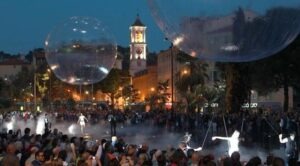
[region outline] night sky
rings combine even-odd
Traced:
[[[118,45],[129,47],[129,27],[135,20],[138,12],[142,21],[147,27],[147,41],[149,50],[157,52],[168,47],[169,44],[164,40],[164,36],[159,29],[152,18],[146,2],[146,0],[89,0],[85,1],[81,0],[0,0],[0,51],[2,51],[13,54],[20,53],[25,54],[32,49],[37,48],[44,47],[44,42],[48,34],[55,26],[59,25],[72,16],[84,16],[96,18],[104,23],[107,27],[111,28],[111,31],[115,37]]]
[[[129,46],[129,27],[135,20],[138,13],[143,23],[147,26],[147,42],[149,51],[156,52],[168,48],[170,44],[164,40],[164,36],[154,21],[147,5],[147,0],[58,0],[0,0],[0,51],[14,54],[19,53],[25,54],[32,49],[37,48],[44,47],[44,43],[47,36],[56,26],[60,25],[73,16],[83,16],[96,18],[102,22],[105,26],[110,28],[110,31],[115,37],[117,44],[125,47]],[[244,8],[249,8],[258,13],[263,13],[269,6],[299,6],[299,0],[255,0],[257,1],[249,0],[192,0],[188,1],[160,0],[161,5],[165,7],[163,11],[168,11],[168,19],[174,22],[179,22],[172,19],[176,18],[180,18],[181,8],[188,8],[187,12],[204,15],[212,16],[215,14],[223,14],[231,12],[235,10],[240,6]]]

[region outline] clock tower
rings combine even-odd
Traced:
[[[130,70],[130,74],[133,76],[138,72],[146,69],[146,45],[147,47],[146,40],[146,27],[141,21],[139,15],[137,15],[137,17],[135,21],[130,27]]]

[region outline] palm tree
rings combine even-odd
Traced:
[[[152,109],[155,108],[159,108],[157,109],[163,110],[165,105],[169,100],[170,98],[170,93],[168,93],[169,85],[169,80],[164,81],[158,82],[158,84],[155,90],[153,88],[153,91],[151,95],[146,98],[147,103],[148,102]]]
[[[197,99],[197,94],[194,94],[195,91],[198,85],[204,85],[208,77],[207,72],[208,64],[184,53],[181,52],[177,54],[177,61],[178,61],[185,64],[189,71],[190,72],[184,73],[183,74],[180,70],[177,74],[176,72],[176,77],[177,79],[175,83],[177,90],[183,98],[184,98],[187,105],[188,110],[192,110],[196,107],[193,105],[193,101]]]

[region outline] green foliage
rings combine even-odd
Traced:
[[[34,75],[34,71],[29,69],[26,67],[22,67],[22,69],[15,77],[12,81],[13,88],[13,94],[14,98],[21,98],[25,97],[33,93],[33,88],[32,88],[34,80],[33,81]],[[24,96],[25,94],[26,96]]]
[[[183,74],[180,72],[176,73],[176,80],[175,85],[177,90],[180,94],[185,100],[186,101],[188,110],[194,110],[196,107],[196,105],[200,107],[199,104],[202,105],[199,103],[195,105],[198,101],[200,101],[199,95],[196,90],[196,89],[205,84],[205,80],[209,79],[208,78],[207,72],[208,64],[202,61],[199,61],[198,59],[184,53],[180,52],[177,56],[177,61],[184,64],[189,69],[189,73],[185,74]]]
[[[159,82],[156,88],[156,92],[155,90],[151,95],[146,98],[146,102],[151,106],[151,109],[164,109],[166,103],[170,98],[170,93],[167,92],[169,88],[169,80],[165,80],[167,81]]]
[[[243,104],[248,101],[250,96],[251,90],[251,85],[249,73],[249,68],[247,64],[245,63],[225,63],[225,80],[226,86],[225,91],[225,98],[226,112],[238,112]]]
[[[284,88],[285,99],[284,100],[284,111],[287,111],[288,107],[288,87],[292,87],[299,88],[300,74],[300,56],[299,58],[300,50],[300,35],[292,44],[282,51],[271,57],[258,61],[251,63],[252,72],[251,76],[253,81],[252,80],[253,87],[259,94],[266,95],[269,93],[276,91],[281,88]]]
[[[105,79],[104,79],[100,82],[94,85],[96,89],[101,89],[102,92],[108,94],[110,97],[112,103],[112,107],[114,107],[114,102],[116,97],[120,97],[120,93],[119,88],[129,84],[130,79],[128,71],[123,71],[119,69],[113,68],[109,73]]]
[[[132,103],[136,102],[139,98],[138,90],[133,87],[133,85],[129,85],[125,86],[122,90],[122,94],[121,94],[124,99],[125,100],[129,103],[131,104]]]

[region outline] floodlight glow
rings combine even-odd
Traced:
[[[42,135],[44,133],[45,125],[44,119],[41,115],[38,119],[36,129],[36,134],[41,134]]]
[[[110,73],[109,72],[109,70],[108,69],[104,67],[100,67],[99,70],[106,74]]]
[[[11,130],[13,130],[13,126],[14,122],[13,121],[9,121],[11,122],[6,123],[6,127],[8,131]]]
[[[178,46],[180,44],[184,41],[184,39],[181,35],[180,37],[175,38],[173,42],[174,46]]]
[[[72,124],[68,127],[68,130],[69,134],[74,135],[75,133],[75,126],[76,125]]]

